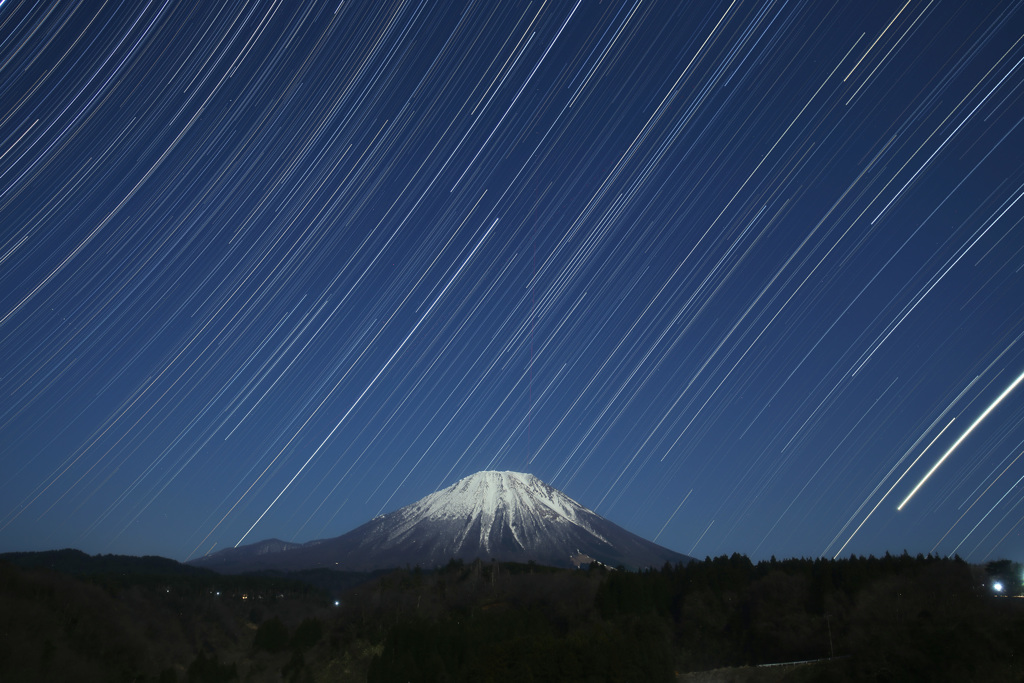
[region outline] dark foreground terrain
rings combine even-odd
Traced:
[[[11,554],[0,557],[0,681],[700,681],[1023,681],[1024,669],[1024,599],[996,596],[991,586],[1000,579],[1006,596],[1020,591],[1020,566],[1005,561],[977,568],[959,560],[917,556],[752,562],[739,554],[638,573],[602,569],[556,570],[534,565],[454,562],[435,571],[401,570],[375,575],[348,575],[326,572],[284,576],[222,576],[160,558],[90,557],[77,551]],[[811,661],[785,666],[759,665]]]

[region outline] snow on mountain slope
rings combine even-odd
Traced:
[[[500,539],[506,527],[518,548],[528,548],[556,528],[558,524],[571,523],[600,539],[607,541],[588,522],[588,516],[595,515],[559,491],[545,484],[533,475],[524,473],[484,471],[465,478],[450,487],[430,495],[393,513],[389,530],[392,540],[397,543],[421,531],[421,524],[428,520],[435,522],[447,521],[452,523],[452,549],[457,552],[467,544],[476,544],[486,552]],[[476,532],[476,537],[470,538],[471,532]]]
[[[446,564],[451,558],[529,562],[555,566],[573,566],[573,557],[591,557],[609,566],[646,567],[687,561],[691,558],[643,539],[610,522],[528,473],[483,471],[470,476],[405,507],[376,518],[342,536],[269,552],[266,542],[228,549],[193,562],[226,573],[267,569],[295,570],[322,567],[358,571],[411,565],[429,568]]]

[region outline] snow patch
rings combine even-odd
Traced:
[[[457,522],[459,530],[452,540],[455,549],[463,548],[470,531],[479,521],[479,546],[490,553],[493,543],[501,539],[503,528],[507,528],[515,542],[522,548],[529,547],[531,539],[547,536],[547,528],[564,522],[580,527],[601,540],[606,541],[588,522],[588,517],[597,515],[531,474],[515,472],[483,471],[460,480],[451,486],[428,496],[411,505],[396,511],[395,525],[390,529],[390,537],[397,541],[412,533],[415,527],[425,521],[435,522],[445,520]]]

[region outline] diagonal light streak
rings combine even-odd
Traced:
[[[972,432],[1024,379],[1024,373],[1021,373],[986,409],[964,432],[933,466],[914,488],[898,506],[896,510],[901,510],[927,481],[941,465]]]

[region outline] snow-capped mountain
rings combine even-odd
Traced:
[[[532,475],[514,472],[483,471],[465,478],[406,507],[378,517],[340,537],[298,545],[275,540],[224,550],[197,560],[192,563],[227,573],[268,569],[294,570],[324,567],[353,571],[361,571],[410,565],[431,568],[443,565],[453,558],[469,561],[475,559],[526,562],[555,566],[571,566],[596,560],[612,567],[621,565],[634,568],[690,561],[688,557],[641,538],[608,521]]]

